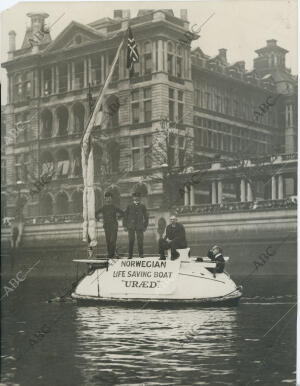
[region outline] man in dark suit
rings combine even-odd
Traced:
[[[117,216],[122,217],[124,214],[122,210],[115,206],[112,202],[112,194],[109,192],[105,192],[105,205],[101,208],[96,211],[95,216],[97,220],[99,220],[99,216],[102,212],[103,220],[103,225],[105,233],[106,241],[107,246],[108,258],[112,258],[115,254],[117,237],[118,229],[118,225]]]
[[[180,223],[177,222],[177,218],[174,214],[170,218],[171,223],[167,226],[166,230],[166,234],[164,238],[160,238],[159,243],[159,252],[161,260],[165,260],[165,249],[171,249],[171,259],[174,260],[178,258],[178,254],[175,249],[179,249],[186,248],[187,244],[185,230],[184,226]]]
[[[136,234],[138,246],[139,257],[143,259],[143,247],[144,233],[147,228],[149,220],[149,216],[146,207],[140,201],[140,193],[133,193],[133,203],[129,204],[124,214],[123,225],[125,231],[128,231],[129,245],[129,256],[130,260],[133,256],[133,252],[135,239],[135,234]]]
[[[211,248],[211,249],[213,256],[209,256],[212,261],[215,262],[216,262],[216,266],[213,270],[214,278],[216,275],[214,274],[218,273],[222,273],[224,270],[225,266],[225,262],[224,258],[222,254],[222,249],[218,246],[216,245]]]

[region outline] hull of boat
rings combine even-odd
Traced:
[[[219,273],[214,276],[208,269],[210,264],[204,264],[193,261],[160,261],[155,258],[138,259],[110,261],[106,268],[95,268],[79,282],[72,296],[80,303],[92,303],[99,302],[108,304],[138,306],[145,304],[149,306],[162,306],[166,303],[170,306],[193,306],[197,305],[204,306],[236,306],[242,294],[241,289],[236,286],[227,273]]]

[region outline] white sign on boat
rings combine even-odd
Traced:
[[[131,294],[151,294],[155,293],[160,294],[169,294],[175,291],[180,267],[180,261],[167,261],[138,259],[122,260],[118,261],[114,264],[112,269],[108,271],[105,279],[110,283],[111,292],[122,294],[126,293]]]

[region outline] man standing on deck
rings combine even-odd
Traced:
[[[133,194],[133,203],[129,204],[124,214],[123,226],[125,231],[128,231],[129,245],[129,259],[133,258],[133,253],[135,238],[136,233],[137,238],[139,257],[143,259],[143,247],[144,233],[146,230],[148,225],[149,217],[146,207],[140,202],[140,198],[141,194],[137,192]]]
[[[177,259],[178,255],[176,249],[186,248],[187,244],[185,230],[184,226],[180,223],[177,222],[177,218],[174,214],[170,218],[171,223],[167,226],[166,230],[166,234],[164,238],[159,238],[159,248],[160,260],[165,260],[165,249],[171,249],[171,260]]]
[[[122,210],[115,206],[112,202],[112,194],[109,192],[105,192],[105,205],[101,208],[96,211],[95,216],[99,222],[99,216],[101,212],[103,216],[103,225],[105,233],[106,241],[107,246],[108,258],[113,258],[115,254],[117,237],[118,230],[118,226],[117,215],[119,214],[120,217],[123,217],[124,213]]]

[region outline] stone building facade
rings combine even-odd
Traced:
[[[189,29],[186,10],[182,10],[179,17],[175,17],[172,10],[139,11],[136,17],[131,17],[128,10],[116,10],[113,18],[104,18],[86,25],[73,21],[53,40],[45,24],[48,15],[44,13],[28,14],[32,25],[27,29],[21,49],[16,48],[14,31],[9,32],[9,45],[8,60],[1,65],[7,70],[8,86],[8,101],[4,108],[6,145],[1,165],[5,172],[1,193],[3,203],[2,216],[14,216],[17,194],[28,194],[32,181],[52,169],[55,173],[53,179],[40,193],[29,198],[24,209],[25,217],[33,217],[82,213],[82,184],[80,150],[80,139],[89,118],[91,107],[102,87],[121,40],[126,37],[126,31],[130,25],[138,47],[140,58],[130,77],[126,64],[127,45],[124,44],[105,99],[106,130],[95,129],[95,156],[96,206],[101,205],[104,189],[111,189],[122,207],[126,205],[134,188],[143,187],[145,199],[149,208],[159,208],[164,194],[162,182],[156,176],[163,178],[165,160],[157,156],[163,128],[162,119],[167,122],[167,130],[171,128],[168,140],[172,166],[181,167],[183,182],[189,174],[187,167],[197,170],[203,165],[221,160],[232,160],[237,153],[254,158],[262,158],[268,154],[295,153],[297,141],[297,79],[285,66],[286,50],[278,46],[276,40],[268,40],[266,47],[257,50],[252,71],[246,71],[245,62],[227,63],[226,49],[221,48],[215,57],[209,57],[198,47],[192,51],[189,44],[179,42]],[[227,169],[213,180],[214,171],[208,171],[203,184],[191,188],[177,204],[188,206],[220,203],[224,200],[243,201],[247,187],[242,184],[238,174],[227,176]],[[280,184],[281,197],[296,193],[296,168],[294,167]],[[259,200],[278,199],[269,183],[261,182],[255,195]],[[185,164],[185,153],[193,154],[193,163]],[[227,177],[226,183],[221,184],[222,175]],[[249,189],[248,202],[253,197]]]

